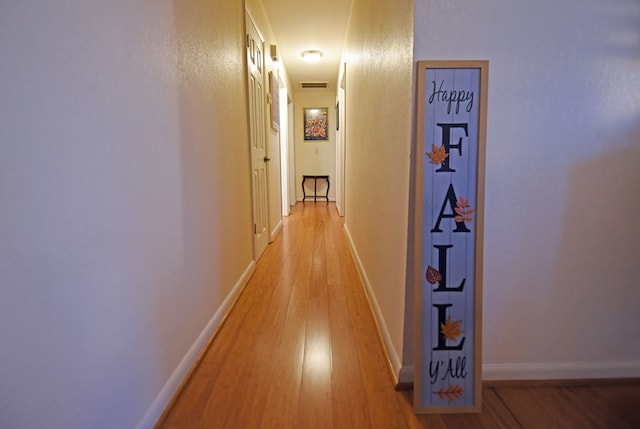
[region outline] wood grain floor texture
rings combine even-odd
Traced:
[[[394,383],[365,291],[349,250],[342,223],[333,203],[297,203],[278,237],[268,248],[257,264],[256,271],[178,397],[158,424],[157,428],[354,428],[640,428],[640,384],[631,382],[588,385],[495,385],[483,387],[483,410],[481,414],[459,415],[414,415],[412,408],[412,391],[395,391]]]

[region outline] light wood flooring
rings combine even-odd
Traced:
[[[481,414],[463,415],[414,415],[412,408],[412,391],[397,391],[362,283],[350,253],[340,218],[333,203],[297,203],[278,237],[268,248],[257,264],[256,271],[177,399],[159,422],[158,428],[349,428],[640,428],[640,381],[582,384],[485,384],[483,391],[483,410]]]

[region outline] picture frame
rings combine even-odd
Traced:
[[[414,213],[414,271],[413,275],[414,311],[414,410],[417,414],[476,413],[481,412],[482,392],[482,307],[484,192],[488,73],[488,61],[483,60],[418,61],[415,176]]]
[[[269,92],[270,108],[271,128],[276,131],[279,131],[280,121],[280,109],[279,94],[280,90],[279,79],[273,71],[269,71]]]
[[[303,108],[304,139],[306,141],[325,141],[329,140],[328,135],[328,107],[315,107],[313,108]]]

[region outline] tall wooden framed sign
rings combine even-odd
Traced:
[[[479,412],[481,406],[482,267],[484,179],[488,61],[418,61],[418,72],[415,219],[414,327],[415,339],[414,409],[416,413],[462,413]]]

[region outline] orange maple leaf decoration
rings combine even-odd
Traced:
[[[474,212],[474,208],[469,207],[469,202],[465,198],[461,196],[458,200],[456,204],[455,211],[458,215],[453,219],[457,222],[471,222],[472,220],[471,214]]]
[[[464,393],[464,387],[457,385],[450,385],[447,389],[441,388],[437,391],[432,393],[437,394],[440,399],[443,400],[448,399],[446,400],[452,401],[458,399],[462,397]]]
[[[430,162],[434,164],[442,164],[448,156],[448,155],[445,151],[444,145],[439,147],[434,144],[432,146],[432,152],[427,154],[431,160]]]
[[[452,321],[450,315],[444,324],[440,324],[441,328],[441,332],[444,337],[449,340],[455,341],[458,336],[464,333],[464,331],[460,329],[460,327],[462,320],[456,321]]]

